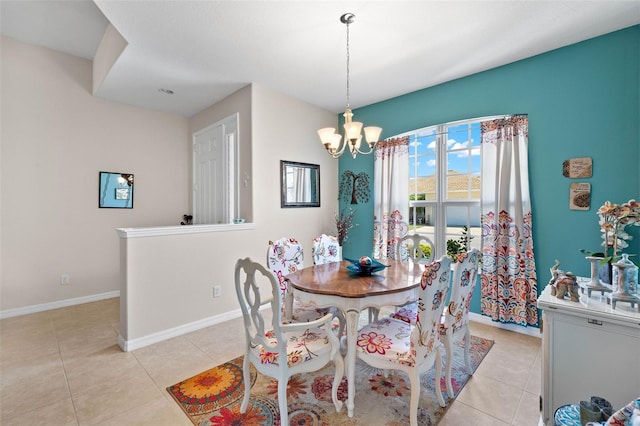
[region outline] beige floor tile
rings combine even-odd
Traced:
[[[64,426],[78,426],[71,398],[70,397],[45,405],[37,404],[37,406],[33,406],[31,410],[26,410],[10,418],[3,418],[1,422],[3,426],[47,425]]]
[[[0,336],[4,336],[6,334],[16,333],[21,334],[26,330],[32,330],[44,328],[51,328],[51,311],[44,311],[46,312],[33,313],[33,314],[18,316],[7,318],[2,320],[0,326]]]
[[[79,329],[75,332],[72,330],[66,330],[63,335],[58,338],[61,356],[65,359],[70,359],[82,357],[91,357],[106,352],[113,351],[121,351],[118,344],[118,335],[113,328],[105,324],[89,328],[83,328]]]
[[[487,377],[478,375],[473,375],[455,400],[468,405],[473,408],[488,414],[504,422],[510,423],[516,412],[522,391],[517,388]]]
[[[183,337],[177,337],[141,349],[135,350],[133,354],[139,363],[152,378],[159,388],[163,389],[180,381],[191,377],[201,372],[218,365],[195,345]]]
[[[161,392],[148,375],[136,374],[135,376],[121,381],[119,383],[93,387],[89,390],[72,397],[76,408],[78,422],[82,425],[96,425],[111,419],[119,413],[143,406],[156,399],[163,397]]]
[[[55,355],[59,352],[58,343],[51,320],[23,321],[17,321],[14,317],[3,321],[0,334],[0,363],[10,362],[22,359],[27,355],[34,359]],[[7,325],[4,321],[14,320]]]
[[[440,426],[460,426],[464,425],[483,426],[507,426],[509,424],[458,401],[454,401],[441,420],[438,424]]]
[[[497,381],[508,384],[521,390],[524,390],[530,377],[533,366],[535,360],[535,356],[531,358],[520,352],[502,352],[498,350],[494,351],[496,343],[479,366],[474,374],[477,376],[485,376]]]
[[[123,352],[118,348],[109,350],[102,353],[95,353],[90,356],[84,357],[77,357],[65,362],[65,369],[69,385],[70,391],[73,396],[89,391],[97,386],[106,386],[120,382],[135,375],[146,375],[146,372],[132,353],[128,352]]]
[[[193,426],[190,420],[173,400],[169,400],[159,397],[145,404],[128,411],[122,413],[114,414],[112,418],[100,423],[100,426]]]
[[[62,366],[59,359],[43,363],[39,363],[29,367],[22,367],[18,371],[14,370],[2,371],[2,388],[0,394],[1,424],[5,418],[10,418],[34,408],[34,402],[39,406],[47,405],[70,397],[68,386]]]
[[[525,388],[527,392],[540,395],[541,391],[541,382],[542,370],[541,359],[542,353],[541,349],[538,353],[533,365],[530,377]]]
[[[537,425],[540,419],[540,414],[539,394],[535,394],[524,392],[521,399],[512,424],[515,426],[533,426]]]

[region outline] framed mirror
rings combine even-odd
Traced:
[[[280,160],[281,182],[281,208],[300,207],[320,207],[320,166],[315,164],[302,163]]]
[[[134,174],[128,173],[103,172],[102,170],[99,174],[99,208],[122,208],[133,209]]]

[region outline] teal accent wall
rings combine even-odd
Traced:
[[[532,204],[534,247],[539,293],[550,279],[549,269],[558,258],[562,269],[584,276],[590,275],[589,264],[578,250],[583,249],[599,251],[601,241],[596,210],[607,200],[617,203],[640,198],[640,25],[631,27],[504,66],[354,110],[354,117],[365,124],[382,126],[384,138],[426,126],[452,121],[485,116],[522,113],[529,116],[529,173]],[[373,194],[369,203],[350,206],[356,210],[355,223],[343,248],[343,256],[351,258],[372,254]],[[593,177],[588,179],[570,179],[562,176],[562,164],[565,159],[590,156],[593,160]],[[573,182],[590,182],[592,191],[590,211],[569,210],[569,185]],[[355,160],[347,154],[339,159],[339,175],[348,170],[368,173],[373,183],[373,157],[360,155]],[[627,228],[634,238],[626,252],[640,254],[640,227]],[[480,313],[478,284],[472,304],[472,312]],[[341,199],[340,208],[349,207]]]

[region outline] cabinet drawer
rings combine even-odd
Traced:
[[[595,315],[569,315],[562,313],[554,312],[557,321],[561,321],[584,327],[588,329],[599,330],[605,331],[611,333],[620,334],[628,337],[632,339],[640,339],[640,323],[636,323],[615,321]]]

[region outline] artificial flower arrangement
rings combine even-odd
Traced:
[[[348,213],[345,213],[346,208],[339,213],[341,214],[335,213],[335,219],[337,230],[337,237],[339,245],[342,246],[344,241],[346,241],[348,237],[349,230],[354,226],[353,222],[353,218],[356,212],[350,208]]]
[[[601,264],[614,262],[619,260],[619,252],[628,247],[628,241],[633,238],[624,230],[628,226],[640,226],[640,203],[632,199],[627,202],[622,204],[614,204],[607,200],[598,210],[599,222],[603,241],[604,253],[595,253],[582,249],[581,252],[590,256],[598,257],[602,257]]]

